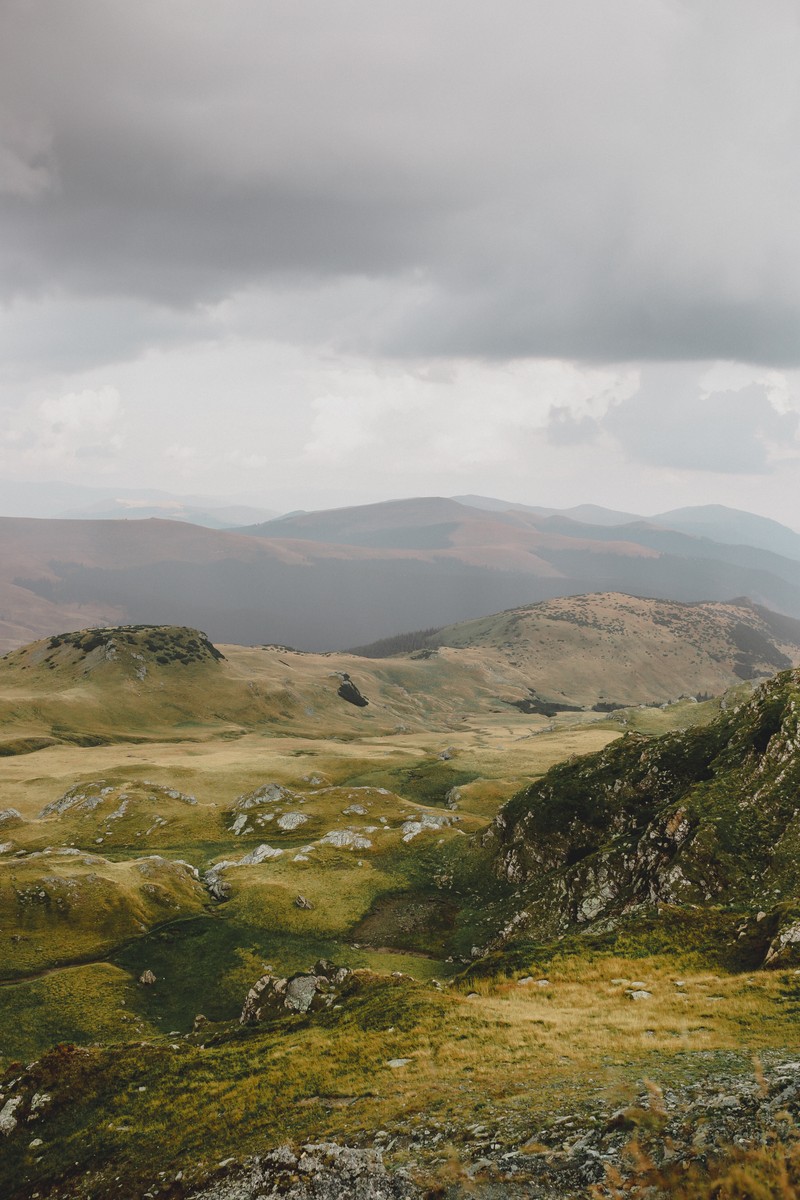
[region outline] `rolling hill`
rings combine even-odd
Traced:
[[[147,625],[97,628],[54,635],[7,653],[0,661],[0,754],[15,754],[50,744],[100,745],[118,742],[121,729],[129,740],[199,740],[224,733],[239,737],[245,730],[327,737],[391,733],[397,729],[454,731],[495,713],[549,716],[553,711],[584,708],[601,712],[622,706],[671,703],[683,695],[718,695],[744,680],[761,678],[800,662],[800,623],[746,603],[686,605],[606,593],[551,600],[425,633],[416,651],[388,658],[385,644],[355,652],[319,655],[280,647],[214,646],[204,634],[190,628]]]
[[[778,615],[745,601],[731,604],[711,603],[685,604],[612,594],[593,594],[551,600],[423,633],[413,641],[418,653],[443,647],[482,654],[514,674],[515,682],[531,681],[528,700],[513,700],[532,711],[545,711],[553,705],[637,704],[674,698],[686,692],[717,695],[740,680],[770,677],[776,670],[800,663],[800,621]],[[393,650],[392,638],[383,643],[358,649],[364,655]]]

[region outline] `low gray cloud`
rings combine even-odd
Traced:
[[[577,415],[566,406],[554,406],[549,415],[548,438],[553,445],[574,445],[594,443],[610,436],[632,461],[647,466],[726,474],[764,474],[770,472],[792,447],[799,453],[800,414],[779,411],[764,384],[754,382],[738,389],[703,392],[694,372],[681,367],[662,367],[644,372],[640,389],[630,397],[612,404],[601,418]]]
[[[179,336],[163,309],[195,310],[241,292],[307,294],[307,327],[317,335],[328,310],[315,311],[322,283],[360,277],[373,282],[386,302],[371,321],[358,305],[337,319],[333,335],[351,347],[405,355],[558,356],[598,360],[730,358],[787,365],[800,363],[800,135],[800,99],[796,88],[800,19],[791,0],[775,0],[767,14],[748,0],[688,4],[680,0],[509,0],[499,7],[472,0],[341,0],[226,0],[141,0],[7,0],[0,16],[0,284],[5,299],[57,294],[157,306],[151,338]]]
[[[766,472],[772,468],[775,447],[790,445],[796,437],[800,420],[795,412],[782,413],[777,410],[763,385],[754,383],[737,391],[721,391],[698,395],[696,389],[660,395],[658,390],[648,391],[613,408],[603,422],[603,428],[615,436],[628,454],[639,461],[658,466],[736,474]]]
[[[580,445],[596,441],[601,432],[601,426],[597,419],[589,415],[577,416],[567,405],[555,405],[550,408],[547,426],[547,437],[551,444],[561,446]]]

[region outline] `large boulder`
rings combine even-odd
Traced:
[[[240,1019],[241,1024],[255,1023],[291,1012],[304,1013],[322,1011],[331,1007],[341,993],[342,986],[351,973],[348,968],[339,967],[324,959],[318,961],[310,972],[301,972],[289,977],[281,977],[270,974],[263,975],[248,992]]]
[[[784,919],[771,941],[764,960],[764,966],[773,969],[795,967],[800,963],[800,920],[796,915],[794,919],[788,918]]]
[[[345,673],[341,675],[342,681],[338,689],[338,694],[341,698],[358,707],[366,707],[370,702],[363,695],[355,683],[351,680],[349,675]]]

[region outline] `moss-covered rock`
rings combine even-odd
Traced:
[[[641,906],[722,904],[746,911],[756,907],[768,911],[800,894],[800,672],[788,670],[761,687],[747,704],[725,712],[709,726],[652,738],[631,734],[596,754],[561,764],[513,798],[499,813],[484,839],[499,879],[515,890],[512,905],[531,914],[525,926],[548,934],[617,917]],[[787,924],[773,953],[784,958],[794,944]]]

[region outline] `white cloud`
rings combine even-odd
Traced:
[[[6,466],[12,461],[16,470],[35,467],[37,473],[43,467],[59,470],[76,466],[82,460],[91,460],[97,470],[102,471],[111,466],[123,450],[125,443],[124,410],[119,392],[115,387],[106,385],[36,398],[20,411],[10,415],[3,441],[6,452]]]
[[[466,475],[476,467],[509,466],[525,456],[531,436],[546,428],[552,407],[562,408],[576,418],[605,411],[612,402],[623,400],[635,390],[639,375],[634,369],[588,368],[555,360],[527,360],[501,364],[464,360],[447,360],[433,364],[385,363],[379,368],[356,362],[330,373],[328,393],[312,400],[311,436],[302,450],[308,462],[353,465],[368,454],[382,460],[390,473],[402,474],[412,462],[415,470]]]
[[[39,407],[39,417],[43,423],[45,434],[52,438],[73,438],[79,441],[90,435],[103,435],[113,428],[121,417],[122,405],[119,393],[115,387],[107,386],[99,389],[88,389],[78,392],[70,392],[58,397],[50,397],[43,400]]]

